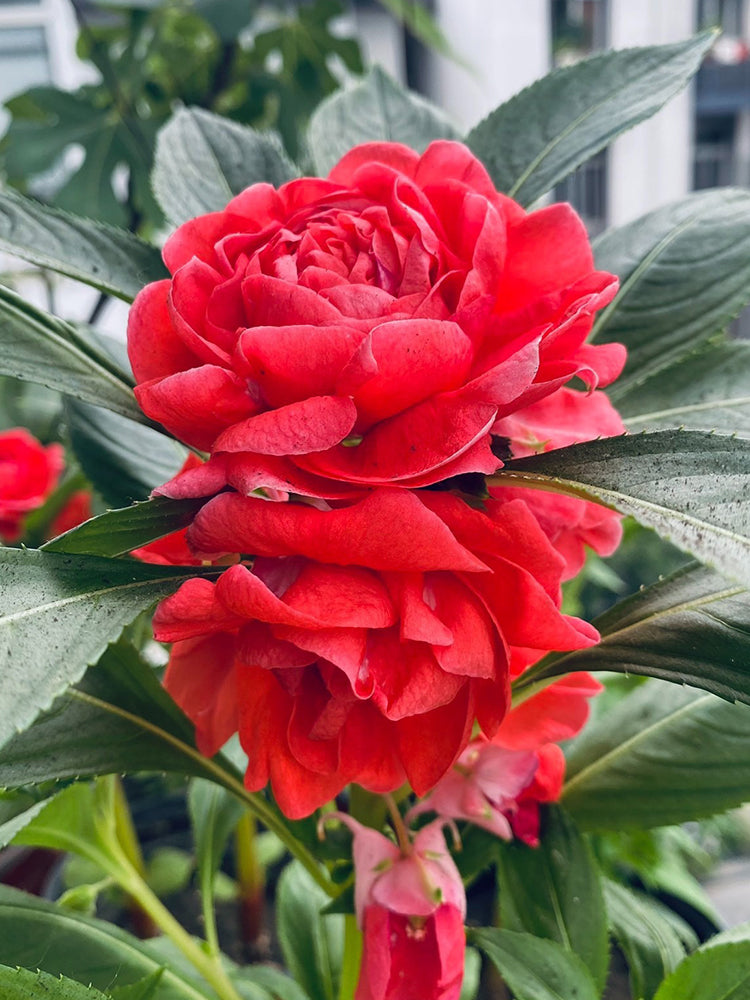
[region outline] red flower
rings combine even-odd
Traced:
[[[350,496],[361,485],[426,485],[466,471],[492,473],[500,464],[490,449],[492,425],[499,419],[546,396],[578,374],[593,387],[616,378],[625,357],[621,345],[587,346],[593,313],[612,299],[618,281],[611,275],[595,271],[585,228],[568,205],[553,205],[529,214],[494,188],[483,166],[461,144],[442,141],[431,144],[422,156],[397,143],[373,143],[354,148],[325,179],[301,178],[276,189],[257,183],[233,199],[224,210],[187,222],[168,239],[163,255],[173,277],[146,287],[134,302],[129,325],[129,351],[137,381],[136,395],[145,412],[184,440],[216,456],[171,489],[206,496],[229,483],[246,494],[257,488],[322,497]]]
[[[587,394],[562,387],[546,398],[498,421],[493,428],[493,433],[507,440],[510,453],[515,459],[603,437],[616,436],[625,433],[625,427],[619,415],[603,392],[597,391]],[[621,518],[617,512],[592,502],[551,492],[511,487],[491,488],[492,495],[502,499],[521,498],[534,514],[552,543],[565,560],[564,581],[573,578],[584,566],[587,545],[601,556],[612,555],[622,537]]]
[[[401,849],[383,835],[341,814],[332,814],[346,823],[354,833],[355,901],[356,916],[364,936],[362,960],[355,1000],[458,1000],[462,984],[465,947],[464,921],[466,910],[465,891],[458,871],[447,849],[442,831],[442,821],[431,823],[416,834],[413,843]]]
[[[44,446],[25,429],[19,428],[0,433],[0,538],[6,542],[13,542],[21,535],[23,516],[42,505],[55,487],[63,468],[64,461],[63,448],[58,444]]]
[[[306,815],[352,780],[378,793],[393,790],[407,778],[421,795],[444,774],[468,742],[475,718],[487,735],[495,732],[506,712],[510,664],[515,648],[574,649],[594,644],[598,635],[589,625],[558,611],[562,561],[522,502],[490,502],[484,514],[451,495],[382,488],[349,507],[325,511],[298,504],[274,504],[225,492],[205,505],[188,531],[188,541],[197,555],[215,559],[231,551],[257,554],[253,568],[235,564],[216,581],[192,579],[158,607],[153,623],[157,639],[175,643],[164,683],[195,724],[201,752],[213,755],[236,729],[250,760],[245,782],[254,790],[270,782],[281,807],[291,817]]]
[[[85,489],[77,491],[71,495],[63,507],[51,523],[49,533],[51,539],[81,524],[93,516],[91,505],[91,492]]]

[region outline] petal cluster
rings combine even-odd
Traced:
[[[28,513],[42,505],[56,486],[64,464],[63,448],[57,444],[44,446],[24,428],[18,428],[0,433],[0,540],[7,542],[17,541],[21,533],[23,519]]]

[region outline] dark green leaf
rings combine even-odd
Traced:
[[[111,924],[89,918],[5,886],[0,886],[0,962],[38,968],[55,975],[62,974],[80,982],[92,983],[95,988],[105,990],[137,983],[162,968],[163,962],[151,957],[146,944]],[[207,1000],[212,993],[200,989],[176,969],[167,967],[151,1000]]]
[[[701,343],[724,328],[750,299],[750,193],[744,190],[722,189],[698,192],[647,215],[619,229],[609,231],[596,243],[596,266],[619,275],[621,286],[616,299],[597,316],[592,337],[596,342],[623,342],[629,350],[625,372],[607,391],[615,401],[633,391],[633,387],[683,357]]]
[[[604,884],[607,908],[611,931],[625,957],[628,967],[633,996],[645,1000],[651,1000],[661,982],[685,957],[686,949],[672,924],[673,914],[658,902],[641,893],[634,892],[608,879]],[[684,929],[689,932],[690,928],[686,924]],[[692,946],[697,946],[697,938]]]
[[[541,939],[528,934],[492,928],[469,931],[469,940],[488,956],[512,991],[516,1000],[598,1000],[599,994],[584,963],[576,956],[553,941]]]
[[[747,667],[750,644],[750,594],[742,588],[731,584],[718,574],[700,566],[690,565],[621,602],[594,622],[603,637],[598,646],[566,654],[550,656],[528,671],[516,685],[518,693],[531,689],[537,681],[580,670],[604,670],[649,676],[702,688],[725,699],[750,702],[750,672]]]
[[[616,136],[654,114],[689,81],[715,38],[715,33],[709,32],[676,44],[604,53],[569,67],[557,70],[533,84],[494,111],[473,129],[465,141],[488,169],[497,187],[525,205],[530,205],[592,155],[609,144]]]
[[[286,966],[295,979],[305,990],[311,1000],[336,1000],[343,957],[343,917],[339,915],[321,916],[321,911],[330,901],[298,862],[291,862],[280,877],[277,894],[277,931]]]
[[[641,384],[633,385],[616,403],[630,431],[649,431],[678,426],[693,430],[718,431],[750,438],[750,344],[742,342],[722,342],[709,344],[681,359]]]
[[[750,708],[690,689],[654,680],[642,685],[609,712],[588,725],[570,749],[562,801],[583,828],[603,830],[661,826],[711,815],[750,800]]]
[[[67,399],[65,410],[71,445],[82,470],[107,503],[115,507],[122,507],[134,501],[146,499],[153,489],[171,479],[180,470],[188,451],[175,440],[154,430],[97,407],[75,400]]]
[[[2,710],[0,714],[0,747],[16,733],[31,724],[69,685],[78,681],[89,664],[97,661],[107,647],[138,614],[175,590],[183,580],[196,575],[195,568],[183,569],[28,550],[0,549],[0,577],[3,600],[0,616],[0,667],[3,677]]]
[[[554,941],[583,960],[599,990],[604,989],[609,961],[606,914],[599,874],[591,850],[568,816],[559,808],[551,808],[545,817],[540,847],[532,848],[517,842],[502,844],[498,860],[498,878],[500,886],[500,915],[502,926],[510,930],[521,931]]]
[[[138,422],[149,423],[138,407],[130,386],[92,355],[73,326],[35,307],[5,287],[0,286],[0,373],[43,385],[113,411]]]
[[[110,1000],[156,1000],[158,987],[163,975],[164,969],[158,969],[138,982],[128,986],[116,987],[109,991]]]
[[[677,430],[597,440],[508,463],[492,480],[501,485],[531,486],[597,501],[631,516],[678,546],[730,576],[750,584],[750,441],[725,436]]]
[[[662,984],[655,995],[654,1000],[750,1000],[750,940],[739,943],[727,943],[699,951],[685,959]]]
[[[275,967],[259,964],[254,964],[249,966],[245,966],[232,977],[233,981],[241,987],[244,983],[251,984],[264,990],[272,1000],[310,1000],[304,990],[290,977]]]
[[[0,993],[4,1000],[107,1000],[105,994],[97,990],[70,979],[51,975],[40,971],[33,972],[23,968],[11,968],[0,965]]]
[[[379,68],[375,66],[363,81],[326,99],[311,117],[308,138],[310,151],[316,169],[321,176],[327,175],[331,169],[352,146],[371,141],[391,141],[404,143],[420,152],[433,140],[444,138],[458,138],[457,132],[438,109],[419,96],[404,90]]]
[[[169,276],[158,250],[128,232],[51,209],[11,191],[2,191],[0,195],[0,248],[38,266],[56,271],[130,302],[145,284]]]
[[[205,501],[201,500],[173,500],[163,497],[156,497],[123,509],[110,511],[89,520],[47,543],[43,547],[44,551],[83,555],[118,556],[187,526]]]
[[[253,183],[266,182],[278,186],[295,176],[295,169],[284,153],[278,138],[273,133],[262,133],[199,108],[183,108],[178,111],[158,134],[153,179],[154,189],[165,214],[176,226],[198,215],[223,209],[231,198]]]

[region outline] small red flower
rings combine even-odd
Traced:
[[[85,489],[77,491],[71,495],[63,507],[51,523],[49,533],[50,538],[55,537],[81,524],[93,516],[90,491]]]
[[[196,555],[213,559],[232,551],[256,554],[252,569],[242,564],[231,567],[215,582],[193,578],[159,606],[153,620],[156,638],[175,643],[164,683],[196,725],[199,749],[210,756],[237,730],[249,758],[246,784],[256,791],[271,781],[279,805],[291,818],[307,814],[353,780],[376,792],[391,791],[406,779],[423,795],[446,771],[468,743],[475,719],[490,736],[505,716],[511,664],[516,648],[575,649],[591,645],[599,637],[589,624],[559,613],[561,560],[523,503],[491,501],[483,514],[452,495],[379,489],[349,507],[324,511],[298,503],[277,504],[224,492],[204,506],[186,534]]]
[[[58,444],[44,446],[25,429],[19,428],[0,433],[0,538],[6,542],[14,542],[21,536],[23,519],[28,513],[41,506],[55,487],[63,468],[64,456],[62,447]]]
[[[612,300],[618,280],[595,269],[585,227],[568,205],[554,205],[529,213],[495,190],[484,167],[459,143],[438,141],[420,155],[397,143],[373,143],[354,148],[325,179],[299,178],[276,189],[259,183],[236,196],[224,210],[186,222],[165,243],[164,259],[173,277],[146,287],[134,302],[129,324],[129,352],[138,385],[135,393],[145,412],[188,443],[213,453],[210,462],[170,487],[171,495],[209,495],[228,483],[247,495],[260,486],[275,495],[350,496],[363,486],[431,484],[463,472],[493,473],[500,464],[489,446],[496,421],[549,395],[577,374],[593,387],[613,381],[625,361],[622,345],[586,345],[594,312]]]

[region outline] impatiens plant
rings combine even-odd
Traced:
[[[0,246],[24,259],[132,303],[126,345],[49,314],[0,287],[0,373],[60,392],[69,473],[59,490],[63,448],[35,443],[22,428],[0,434],[0,532],[30,546],[1,548],[0,843],[71,851],[86,874],[55,903],[0,887],[0,994],[57,1000],[454,1000],[496,996],[500,979],[515,1000],[600,999],[615,955],[628,965],[632,1000],[716,1000],[749,975],[750,937],[742,930],[699,943],[719,927],[689,874],[660,887],[683,900],[682,917],[645,891],[634,867],[612,863],[618,835],[703,817],[750,800],[750,642],[750,352],[723,332],[750,298],[750,193],[727,189],[695,194],[602,237],[594,248],[571,206],[536,203],[558,181],[685,86],[713,39],[702,35],[677,45],[605,54],[537,82],[461,138],[439,112],[377,71],[322,103],[310,121],[304,172],[285,155],[278,139],[198,109],[181,108],[159,134],[153,185],[171,229],[161,252],[128,233],[0,192]],[[147,771],[187,780],[195,857],[186,861],[201,896],[199,939],[161,901],[152,859],[143,859],[120,776]],[[622,536],[623,514],[654,530],[695,560],[622,600],[592,623],[569,602],[599,581]],[[215,911],[225,866],[231,869],[254,962],[229,960]],[[91,915],[98,896],[116,888],[140,928],[163,935],[149,943]],[[281,865],[274,903],[277,948],[262,950],[265,867],[272,884]],[[618,698],[614,685],[587,726],[606,673],[640,675]],[[643,533],[657,575],[676,550]],[[234,837],[235,867],[224,857]]]

